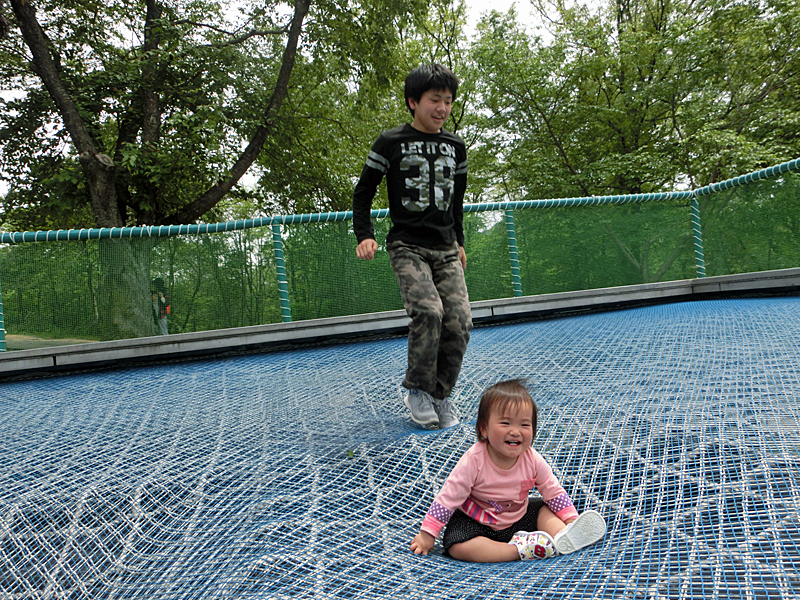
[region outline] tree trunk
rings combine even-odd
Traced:
[[[161,99],[159,93],[156,89],[158,74],[158,63],[152,63],[149,58],[145,60],[142,75],[142,110],[143,116],[141,130],[142,157],[147,161],[151,155],[156,154],[160,143],[161,125]],[[145,35],[143,48],[145,57],[155,55],[160,45],[161,38],[159,20],[162,16],[162,5],[156,0],[147,0],[147,10],[144,31]],[[142,183],[148,209],[139,215],[142,222],[152,223],[156,222],[160,211],[160,191],[155,183],[147,179]]]
[[[108,239],[100,240],[99,253],[101,280],[99,285],[100,323],[101,338],[107,340],[134,338],[155,335],[156,331],[153,316],[152,301],[150,291],[150,272],[151,252],[158,240],[153,238],[139,239]]]
[[[59,74],[59,67],[50,52],[50,42],[39,24],[33,7],[25,0],[10,0],[24,39],[33,56],[32,68],[41,79],[54,101],[76,148],[89,191],[94,218],[98,227],[117,227],[123,224],[117,205],[114,163],[108,155],[100,153],[81,116],[75,102],[64,85]]]

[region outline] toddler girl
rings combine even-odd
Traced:
[[[435,539],[446,525],[442,542],[446,553],[459,560],[477,562],[496,562],[542,558],[573,552],[596,542],[606,534],[606,522],[597,511],[586,511],[579,516],[573,503],[542,456],[531,447],[537,425],[537,406],[520,379],[497,383],[487,389],[481,398],[476,425],[478,441],[461,457],[431,505],[419,532],[411,541],[411,550],[417,554],[427,554],[433,547]],[[534,486],[543,499],[527,498]]]

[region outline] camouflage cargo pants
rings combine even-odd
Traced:
[[[399,285],[403,304],[411,320],[408,338],[408,364],[403,386],[407,388],[423,390],[440,399],[449,396],[458,378],[472,327],[471,313],[463,269],[458,258],[458,244],[447,250],[434,250],[393,241],[388,247],[389,257]]]

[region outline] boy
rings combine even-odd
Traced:
[[[416,66],[405,80],[405,101],[413,119],[412,123],[384,131],[373,145],[354,192],[353,207],[353,226],[358,242],[357,257],[372,260],[377,249],[370,213],[373,198],[382,178],[386,177],[392,225],[386,239],[388,254],[399,285],[404,306],[411,319],[408,338],[408,365],[402,385],[409,390],[404,401],[415,423],[446,428],[459,423],[448,398],[457,380],[472,328],[471,312],[464,276],[466,260],[462,222],[467,173],[466,146],[460,137],[442,129],[456,96],[458,81],[453,73],[439,64]]]

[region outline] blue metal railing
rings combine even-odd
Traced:
[[[513,212],[513,210],[505,210],[505,216],[506,226],[509,254],[511,266],[511,271],[513,292],[515,297],[522,297],[522,292],[519,263],[516,239],[516,233]]]

